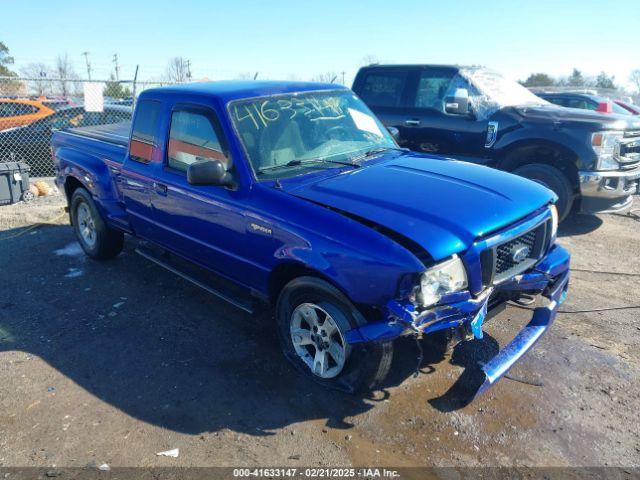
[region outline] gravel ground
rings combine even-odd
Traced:
[[[640,466],[640,441],[637,414],[640,404],[639,309],[560,314],[552,329],[518,365],[486,395],[466,405],[454,393],[473,363],[505,344],[528,319],[531,312],[510,307],[489,322],[485,339],[457,346],[452,356],[443,355],[439,346],[424,340],[425,356],[420,375],[414,377],[417,352],[413,339],[398,340],[392,372],[382,391],[364,399],[324,390],[294,372],[279,352],[273,327],[267,318],[251,318],[134,254],[130,243],[116,260],[100,264],[84,258],[62,211],[63,197],[54,196],[0,209],[0,466],[221,466],[345,466],[349,465],[426,466]],[[570,295],[562,311],[640,305],[640,277],[586,272],[582,270],[640,273],[640,223],[632,217],[573,217],[562,227],[560,242],[574,254]],[[176,459],[155,454],[176,448],[181,452]]]

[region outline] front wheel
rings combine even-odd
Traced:
[[[370,390],[381,383],[389,371],[393,353],[391,342],[359,344],[350,345],[345,340],[345,332],[364,324],[364,319],[350,301],[336,288],[324,281],[313,277],[300,277],[289,282],[281,292],[276,307],[276,317],[280,339],[285,356],[296,368],[326,387],[333,388],[353,393]]]
[[[535,163],[524,165],[516,169],[513,173],[536,182],[552,190],[558,197],[556,205],[558,213],[559,221],[564,220],[570,213],[573,203],[573,191],[570,183],[566,176],[559,170],[551,165]]]
[[[122,251],[124,242],[124,233],[110,228],[103,221],[91,196],[88,191],[83,188],[78,188],[74,192],[71,198],[70,207],[72,223],[77,238],[85,253],[90,257],[97,260],[104,260],[112,258],[116,256]]]

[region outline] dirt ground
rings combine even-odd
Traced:
[[[437,346],[424,340],[425,356],[419,376],[413,377],[418,353],[413,339],[398,340],[392,370],[383,390],[365,399],[325,390],[297,374],[281,356],[272,324],[265,318],[251,318],[136,255],[128,243],[124,253],[111,262],[99,263],[85,259],[62,212],[63,197],[55,196],[0,209],[0,466],[263,466],[426,466],[640,466],[639,410],[640,406],[640,309],[560,314],[551,330],[513,370],[487,394],[466,405],[454,393],[476,361],[486,358],[507,342],[528,319],[531,312],[510,307],[486,325],[485,339],[459,345],[451,356],[444,356]],[[575,216],[562,226],[560,242],[572,252],[574,272],[564,312],[640,304],[640,277],[583,271],[640,273],[640,222],[632,217],[611,215],[598,217]],[[156,456],[158,452],[179,448],[178,458]]]

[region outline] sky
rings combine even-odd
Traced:
[[[193,79],[225,79],[258,72],[259,78],[308,80],[319,74],[334,72],[348,84],[366,58],[374,58],[383,63],[444,63],[486,65],[514,79],[524,79],[532,72],[545,72],[555,76],[568,76],[574,66],[586,75],[595,76],[601,71],[614,75],[620,84],[627,84],[630,70],[640,69],[640,0],[547,0],[529,1],[507,0],[480,1],[464,0],[307,1],[303,0],[232,1],[204,0],[108,0],[0,0],[0,37],[15,58],[16,72],[29,63],[40,62],[53,65],[57,55],[66,53],[81,77],[86,75],[84,51],[89,52],[93,79],[107,78],[113,70],[112,54],[118,54],[122,78],[132,78],[136,65],[140,65],[139,79],[160,79],[171,57],[180,56],[190,59]]]

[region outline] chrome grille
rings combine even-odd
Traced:
[[[625,138],[620,141],[616,147],[615,156],[617,161],[619,162],[622,169],[627,169],[635,167],[640,161],[640,136],[636,136],[630,137],[625,135]]]
[[[499,283],[531,268],[542,256],[549,245],[551,229],[549,220],[514,238],[482,252],[481,259],[483,274],[483,284],[486,286]]]
[[[537,230],[533,230],[515,239],[501,245],[496,248],[495,263],[495,276],[501,276],[514,270],[531,259],[534,252],[534,248]],[[526,255],[522,255],[522,258],[514,259],[514,254],[520,252],[526,252]]]

